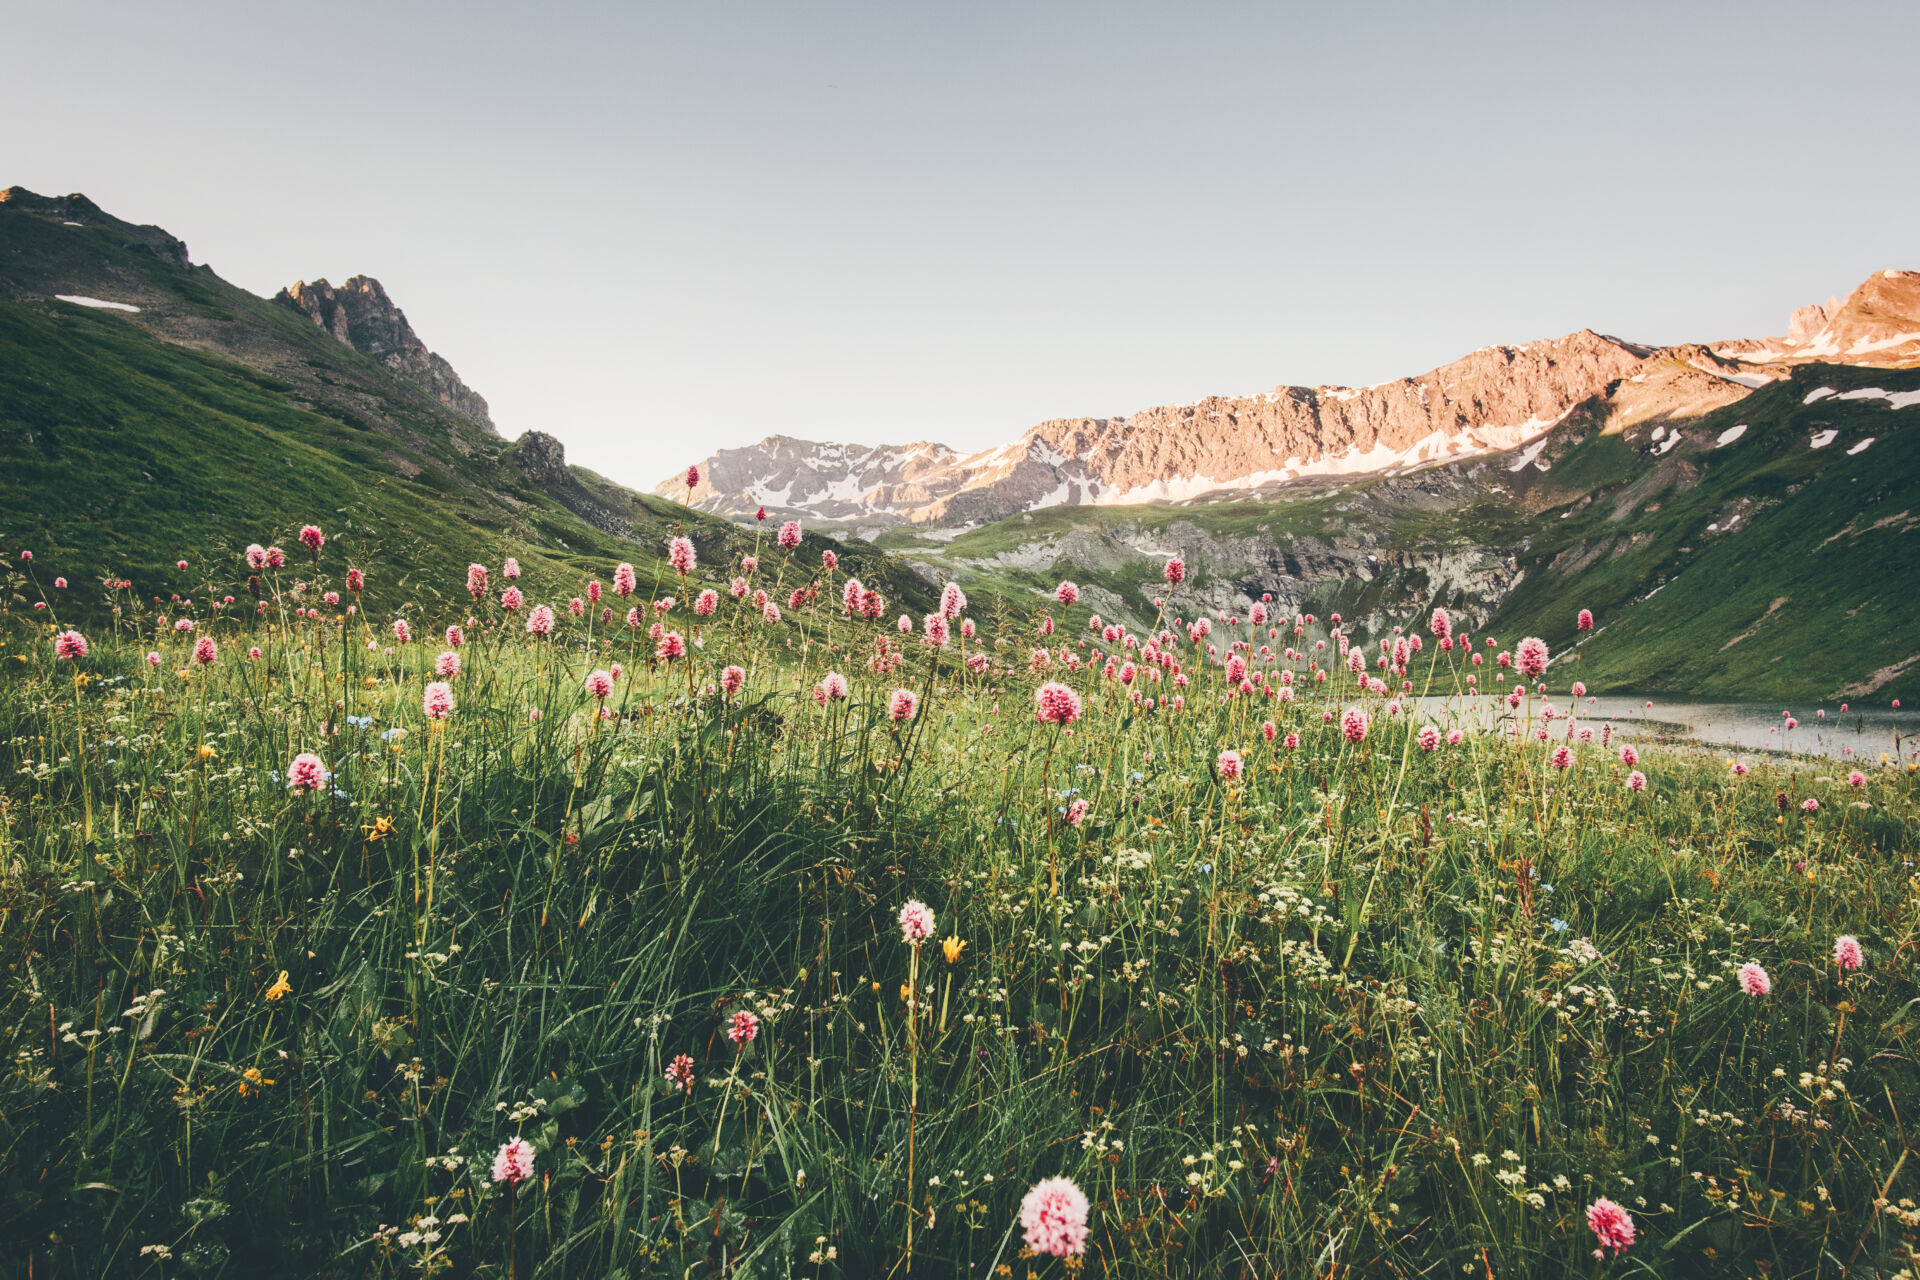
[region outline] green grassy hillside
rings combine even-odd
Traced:
[[[299,523],[317,522],[395,606],[414,596],[458,596],[469,554],[519,557],[535,589],[633,561],[644,583],[661,567],[666,537],[686,524],[707,560],[737,555],[753,546],[754,533],[573,468],[556,474],[523,465],[517,447],[443,406],[295,313],[152,250],[136,229],[113,221],[74,229],[0,203],[0,549],[33,549],[43,579],[64,575],[74,585],[55,603],[76,618],[105,609],[102,577],[126,577],[140,596],[234,590],[245,575],[239,550],[253,541],[291,546]],[[926,606],[932,587],[864,546],[814,539],[815,550],[835,546],[851,568],[904,604]],[[95,309],[53,299],[53,291],[135,300],[139,313]],[[12,604],[28,604],[44,587],[20,580]]]

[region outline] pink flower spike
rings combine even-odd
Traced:
[[[430,719],[437,721],[446,719],[454,710],[454,702],[451,685],[444,681],[435,681],[426,685],[423,695],[422,706],[424,714]]]
[[[1860,943],[1854,935],[1842,935],[1836,941],[1834,948],[1834,957],[1837,965],[1844,971],[1853,971],[1861,969],[1864,965],[1864,954]]]
[[[898,916],[904,940],[911,944],[917,945],[935,933],[935,914],[925,903],[916,899],[908,901],[901,909]]]
[[[1635,1244],[1636,1229],[1628,1212],[1618,1203],[1604,1197],[1598,1199],[1589,1206],[1586,1213],[1588,1225],[1596,1236],[1601,1247],[1611,1249],[1617,1253]]]
[[[515,1137],[502,1144],[495,1157],[492,1168],[492,1181],[506,1183],[510,1189],[531,1178],[536,1154],[530,1144],[520,1137]]]
[[[1057,1177],[1043,1180],[1031,1188],[1022,1201],[1019,1220],[1027,1246],[1036,1253],[1057,1257],[1084,1254],[1088,1234],[1089,1203],[1084,1192],[1069,1178]]]
[[[1753,961],[1742,965],[1738,971],[1738,980],[1742,989],[1748,996],[1756,998],[1768,995],[1772,988],[1770,976],[1762,966]]]
[[[738,1046],[753,1042],[758,1037],[761,1022],[753,1012],[741,1010],[734,1013],[730,1021],[727,1034],[732,1041]]]

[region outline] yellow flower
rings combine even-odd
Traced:
[[[903,983],[900,989],[900,995],[903,1002],[908,1003],[912,1003],[912,989],[909,984]]]
[[[378,683],[377,678],[369,676],[364,680],[364,687],[370,690],[376,688]]]
[[[943,941],[942,947],[945,958],[950,965],[958,963],[966,945],[965,941],[956,936],[952,936]]]
[[[288,971],[282,970],[275,982],[265,993],[265,999],[270,1002],[276,1001],[292,991]]]
[[[215,755],[215,750],[210,744],[202,743],[197,750],[197,755],[199,759],[204,760],[212,759]]]
[[[377,818],[372,826],[366,829],[366,836],[370,842],[380,840],[393,832],[395,828],[393,822],[390,817],[383,815]]]
[[[239,1092],[242,1097],[246,1097],[276,1083],[273,1079],[264,1077],[263,1073],[256,1067],[250,1067],[243,1072],[243,1078],[239,1085]]]

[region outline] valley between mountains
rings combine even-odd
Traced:
[[[177,554],[223,560],[300,509],[326,518],[356,558],[426,597],[444,594],[475,545],[521,557],[534,585],[627,561],[659,573],[666,537],[681,523],[718,556],[753,545],[757,515],[794,520],[901,607],[923,611],[946,578],[962,581],[980,609],[1033,613],[1063,576],[1081,583],[1081,610],[1144,626],[1158,614],[1163,560],[1180,553],[1191,573],[1172,609],[1234,614],[1266,595],[1291,612],[1342,613],[1354,634],[1375,637],[1445,605],[1475,632],[1542,635],[1597,688],[1790,698],[1920,697],[1920,272],[1881,270],[1844,296],[1794,311],[1783,336],[1656,347],[1589,331],[1475,351],[1433,371],[1369,387],[1301,387],[1038,424],[1010,443],[968,456],[929,441],[873,448],[775,437],[702,457],[690,512],[681,472],[644,494],[567,462],[559,438],[536,428],[506,440],[482,395],[428,347],[376,279],[300,282],[267,299],[226,283],[168,231],[121,222],[82,196],[44,197],[17,187],[0,195],[0,538],[55,555],[77,581],[121,574],[149,594],[166,590]],[[1602,625],[1578,636],[1566,600],[1594,610]],[[12,608],[30,604],[16,578]]]

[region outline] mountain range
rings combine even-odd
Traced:
[[[975,525],[1046,507],[1219,500],[1259,493],[1308,477],[1404,473],[1413,468],[1525,446],[1546,434],[1578,406],[1659,373],[1663,411],[1695,414],[1734,402],[1809,360],[1897,368],[1920,361],[1920,273],[1892,270],[1876,274],[1845,297],[1794,311],[1786,337],[1655,347],[1582,330],[1557,339],[1482,348],[1431,372],[1366,387],[1284,386],[1262,393],[1150,408],[1119,417],[1060,419],[1040,423],[1006,445],[967,455],[933,442],[867,447],[770,436],[754,446],[721,451],[701,461],[703,481],[693,498],[704,509],[736,517],[757,513],[845,522],[877,530],[894,525]],[[1679,379],[1666,372],[1676,360],[1705,376]],[[678,475],[656,486],[656,493],[677,493]]]
[[[121,574],[147,596],[233,579],[235,548],[289,537],[305,519],[326,524],[335,550],[370,570],[369,609],[459,596],[467,560],[519,557],[533,589],[559,595],[623,559],[658,573],[667,535],[686,528],[712,564],[754,544],[754,514],[805,520],[809,538],[908,610],[924,610],[944,579],[964,582],[979,614],[1018,622],[1039,610],[1151,624],[1167,591],[1160,569],[1177,552],[1190,570],[1169,609],[1237,615],[1265,595],[1290,612],[1338,613],[1363,640],[1447,606],[1474,633],[1541,635],[1597,688],[1790,698],[1920,697],[1920,431],[1920,273],[1880,271],[1846,296],[1795,311],[1782,337],[1654,346],[1592,332],[1480,350],[1428,373],[1370,387],[1291,387],[1107,417],[1044,421],[1007,445],[968,456],[932,443],[872,448],[775,438],[706,458],[690,510],[680,473],[649,495],[570,464],[553,434],[500,435],[484,398],[424,342],[376,279],[300,282],[265,298],[225,282],[167,230],[120,221],[82,196],[43,197],[16,187],[0,192],[0,546],[35,547],[38,567],[78,581]],[[1062,577],[1080,583],[1082,604],[1063,612],[1051,598]],[[13,572],[11,608],[28,604],[29,581]],[[1600,615],[1596,630],[1575,632],[1578,608]],[[105,608],[103,592],[62,606]]]

